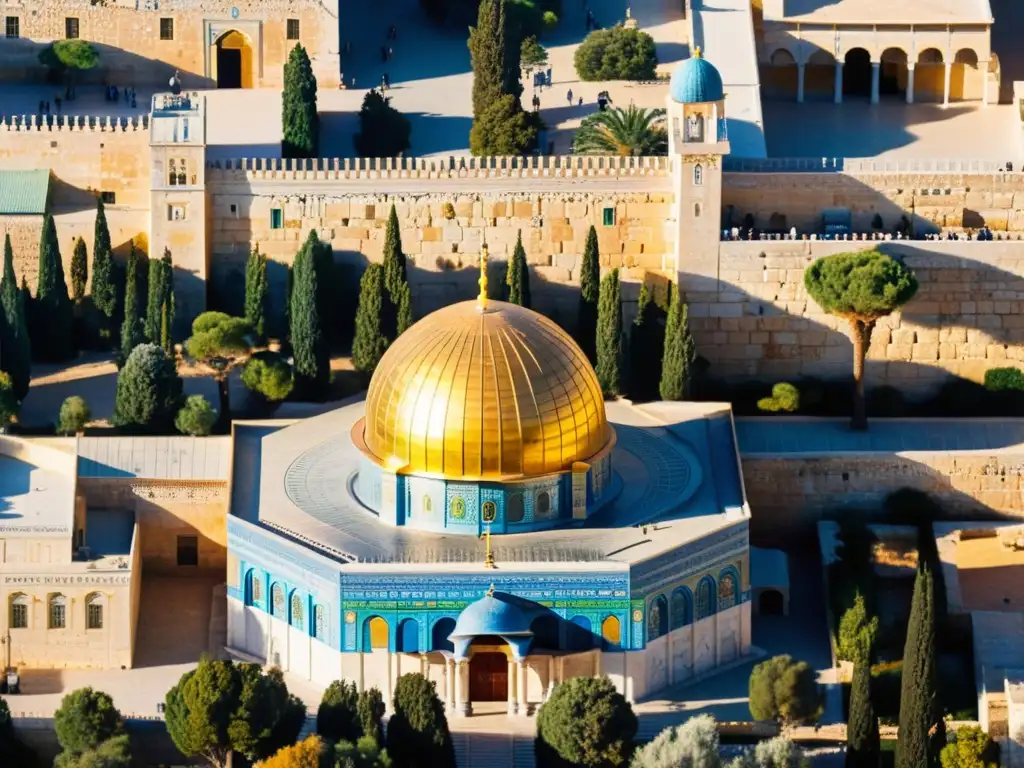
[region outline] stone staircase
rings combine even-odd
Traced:
[[[453,732],[452,737],[456,755],[456,764],[461,768],[535,768],[533,738],[522,734],[475,732]]]

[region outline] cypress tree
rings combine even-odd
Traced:
[[[269,287],[267,275],[267,259],[265,255],[261,254],[257,245],[251,253],[247,261],[245,277],[245,295],[244,316],[253,328],[260,340],[264,339],[266,334],[266,317],[269,293]]]
[[[413,324],[412,302],[411,295],[411,288],[408,282],[404,282],[401,286],[396,309],[396,321],[397,335],[400,335]]]
[[[102,199],[98,197],[94,236],[94,245],[91,275],[91,292],[92,304],[98,314],[97,322],[100,341],[109,346],[113,339],[114,320],[118,302],[111,240]]]
[[[42,238],[40,243],[38,284],[36,297],[37,325],[33,330],[38,333],[38,339],[33,339],[33,349],[37,350],[40,359],[51,362],[60,362],[68,360],[74,356],[73,309],[69,296],[53,217],[48,212],[44,217]]]
[[[851,691],[849,718],[847,729],[847,748],[845,765],[849,768],[879,768],[880,754],[880,741],[878,723],[870,697],[870,683],[871,679],[869,658],[865,656],[856,662]]]
[[[528,308],[531,306],[531,297],[529,271],[525,252],[520,231],[518,235],[517,242],[511,258],[508,262],[506,278],[506,283],[508,290],[508,302]]]
[[[291,52],[284,68],[283,106],[282,113],[283,128],[282,153],[285,158],[309,158],[318,156],[319,140],[319,117],[317,107],[317,84],[307,52],[301,43],[297,43]]]
[[[384,279],[389,299],[396,313],[393,325],[393,333],[389,334],[389,342],[400,336],[412,323],[411,306],[411,296],[408,288],[407,259],[402,249],[399,225],[395,205],[392,204],[386,229],[383,257]]]
[[[600,282],[600,290],[597,327],[597,356],[596,373],[605,396],[617,397],[621,392],[622,329],[621,289],[618,269],[614,269]]]
[[[664,345],[664,328],[661,322],[663,313],[654,300],[645,282],[641,287],[638,301],[637,312],[633,322],[629,342],[630,394],[633,399],[647,401],[656,399],[658,394],[658,385],[661,374],[661,358]]]
[[[384,269],[380,264],[370,264],[362,276],[360,283],[360,294],[356,317],[355,332],[352,349],[352,361],[355,368],[369,378],[372,374],[388,346],[388,339],[384,329],[388,300],[386,293]]]
[[[144,327],[139,315],[138,285],[139,277],[139,253],[131,240],[129,257],[126,264],[125,281],[124,315],[121,331],[121,359],[126,362],[134,348],[146,341],[146,335]]]
[[[72,298],[77,308],[85,296],[88,277],[88,261],[87,248],[83,238],[78,237],[75,241],[70,267],[70,272],[72,287]]]
[[[301,399],[321,399],[326,396],[330,380],[330,360],[327,342],[325,337],[320,305],[321,297],[320,277],[317,266],[320,244],[315,232],[311,231],[305,243],[296,256],[292,269],[291,296],[289,306],[290,335],[295,371],[295,390]]]
[[[473,85],[472,96],[474,121],[478,120],[489,105],[497,101],[502,94],[505,75],[505,49],[503,24],[504,18],[503,0],[483,0],[479,3],[477,26],[470,28],[468,46],[470,50],[473,75]]]
[[[923,558],[919,558],[905,645],[901,678],[901,693],[899,717],[899,734],[895,764],[896,768],[922,768],[931,765],[929,732],[938,715],[935,673],[935,634],[933,596],[933,581],[930,562]]]
[[[670,306],[666,323],[661,378],[659,389],[662,400],[684,400],[689,392],[691,365],[695,358],[695,346],[688,325],[688,307],[682,301],[678,287],[675,283],[672,287]]]
[[[31,373],[31,350],[24,295],[19,290],[13,263],[13,250],[9,232],[4,240],[3,271],[0,281],[0,306],[2,310],[0,317],[0,369],[11,377],[14,395],[20,402],[28,392]]]
[[[580,274],[580,299],[578,311],[577,333],[579,344],[591,363],[596,362],[596,332],[600,283],[600,269],[598,240],[595,226],[590,226],[583,253]]]
[[[326,345],[328,350],[332,348],[339,335],[337,324],[339,309],[335,285],[334,272],[335,268],[333,248],[329,242],[320,240],[316,233],[311,233],[313,240],[311,244],[314,255],[314,264],[317,276],[319,315]]]
[[[146,335],[150,342],[160,345],[166,353],[171,354],[173,314],[173,266],[170,250],[166,247],[162,258],[158,260],[150,260],[148,269],[149,273],[145,328]]]

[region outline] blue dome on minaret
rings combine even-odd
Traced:
[[[723,82],[720,74],[715,66],[702,57],[699,46],[690,58],[683,60],[672,73],[670,83],[670,93],[673,100],[679,104],[716,102],[724,98]]]

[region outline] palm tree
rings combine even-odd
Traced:
[[[573,140],[573,153],[578,154],[628,156],[667,155],[668,138],[665,123],[665,109],[643,109],[630,104],[626,109],[615,107],[594,114],[584,119]]]

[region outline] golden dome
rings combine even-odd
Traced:
[[[482,310],[477,301],[465,301],[434,312],[407,330],[386,352],[375,371],[368,391],[362,437],[366,450],[381,464],[405,472],[431,474],[452,478],[504,478],[539,475],[570,469],[573,463],[595,455],[609,442],[609,432],[602,393],[593,369],[578,345],[552,321],[532,311],[513,304],[491,301]]]

